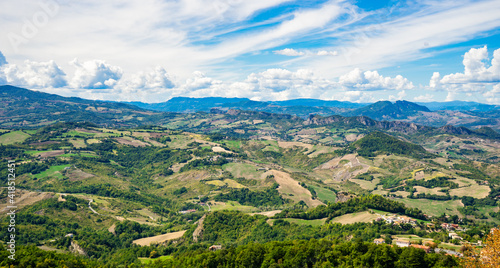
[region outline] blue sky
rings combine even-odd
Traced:
[[[10,84],[51,93],[95,99],[158,102],[177,96],[203,97],[208,96],[245,97],[257,100],[279,100],[299,98],[331,99],[358,102],[373,102],[379,100],[439,101],[462,100],[500,104],[500,1],[371,1],[207,0],[107,0],[70,1],[66,0],[19,0],[0,2],[0,84]]]

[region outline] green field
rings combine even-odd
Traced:
[[[148,264],[154,262],[158,260],[162,260],[173,259],[173,257],[169,255],[165,256],[161,256],[157,258],[151,259],[153,258],[139,258],[139,260],[140,260],[142,264]]]
[[[445,213],[448,215],[462,215],[458,212],[457,208],[462,207],[461,201],[459,200],[440,201],[436,200],[420,199],[397,199],[397,201],[401,202],[408,206],[413,208],[417,208],[423,211],[427,214],[431,216],[439,216]]]
[[[51,166],[50,168],[38,174],[32,176],[35,178],[40,179],[47,177],[55,177],[61,179],[63,178],[63,175],[59,172],[65,169],[64,168],[72,166],[68,164],[65,165]]]
[[[309,220],[299,219],[288,218],[283,220],[300,225],[320,226],[324,225],[326,221],[326,218],[324,219]]]
[[[315,186],[312,186],[316,192],[317,193],[317,197],[318,199],[327,203],[328,202],[336,202],[336,193],[328,189]]]
[[[265,172],[261,171],[257,171],[258,167],[254,165],[243,163],[228,163],[223,166],[223,170],[231,172],[232,175],[237,178],[239,177],[243,177],[251,179],[260,179],[262,174]]]
[[[23,141],[30,137],[30,135],[21,131],[14,131],[1,135],[0,138],[0,144],[6,145],[11,144],[24,142]]]

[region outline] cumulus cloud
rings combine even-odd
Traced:
[[[417,96],[413,98],[414,101],[423,102],[430,102],[434,100],[434,95],[428,94],[423,95]]]
[[[463,64],[464,66],[464,72],[460,73],[450,74],[443,77],[440,82],[444,84],[482,83],[496,82],[500,82],[500,48],[494,51],[490,67],[486,68],[485,62],[488,58],[488,53],[487,46],[480,48],[472,48],[464,54]]]
[[[86,61],[82,63],[76,59],[69,63],[74,66],[76,70],[72,79],[70,83],[73,88],[90,89],[106,89],[113,88],[122,76],[123,72],[121,68],[116,66],[111,65],[102,60],[94,60]]]
[[[23,65],[10,64],[4,65],[0,70],[0,80],[4,80],[4,82],[13,85],[34,88],[48,88],[46,87],[58,88],[66,86],[67,82],[65,77],[66,75],[54,61],[42,62],[37,62],[26,60]]]
[[[214,86],[221,85],[222,81],[214,79],[210,77],[207,77],[203,72],[197,71],[195,72],[194,72],[192,77],[187,79],[185,85],[184,83],[183,88],[187,91],[193,91],[210,88]]]
[[[359,68],[355,68],[355,69],[339,78],[339,82],[341,86],[347,89],[355,89],[368,91],[375,90],[397,90],[414,89],[412,82],[400,75],[393,78],[389,77],[385,77],[381,75],[376,71],[368,71],[362,72]]]
[[[273,51],[273,53],[286,56],[301,56],[305,55],[305,53],[300,51],[295,50],[295,49],[286,48],[282,50]]]
[[[472,97],[474,93],[481,94],[486,98],[488,102],[493,102],[498,103],[499,98],[497,97],[500,80],[500,49],[495,50],[490,64],[487,67],[488,59],[488,51],[487,46],[479,48],[472,48],[464,54],[463,61],[464,69],[463,73],[456,73],[443,76],[438,72],[434,72],[429,82],[429,88],[435,90],[441,90],[448,91],[447,101],[455,100],[459,93],[465,93]]]
[[[157,66],[155,69],[148,72],[140,72],[132,76],[132,77],[128,82],[128,86],[135,88],[151,89],[162,88],[171,88],[175,87],[175,83],[174,83],[172,78],[163,67]]]
[[[336,51],[332,51],[320,50],[322,51],[318,51],[317,54],[319,56],[337,56],[338,54],[338,52]]]
[[[484,94],[484,96],[489,103],[496,103],[496,104],[500,103],[500,84],[496,84],[493,88],[492,90],[488,91]]]

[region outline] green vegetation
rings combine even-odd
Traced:
[[[24,142],[26,139],[30,137],[30,135],[22,131],[14,131],[10,132],[4,133],[0,136],[0,144],[7,145],[9,144],[20,143]]]

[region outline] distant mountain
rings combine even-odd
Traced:
[[[88,100],[75,97],[63,97],[58,95],[34,91],[22,88],[10,86],[0,86],[0,127],[36,127],[51,124],[57,122],[93,122],[101,125],[118,126],[135,126],[144,124],[159,115],[132,105],[122,103],[101,101]]]
[[[368,103],[355,103],[344,101],[329,100],[307,99],[292,99],[294,100],[278,101],[273,101],[269,103],[275,104],[281,106],[296,106],[319,107],[326,107],[347,108],[351,108],[353,109],[369,105]]]
[[[139,107],[145,109],[168,112],[192,112],[203,111],[208,112],[211,108],[216,107],[222,107],[231,104],[238,103],[242,103],[250,101],[249,99],[245,98],[232,98],[212,97],[200,98],[178,97],[174,97],[166,102],[158,103],[127,102],[124,103],[135,105]]]
[[[387,120],[404,119],[410,116],[418,114],[420,112],[431,112],[427,107],[419,105],[418,104],[406,101],[397,101],[393,103],[389,101],[380,101],[364,107],[359,108],[350,112],[345,113],[344,115],[351,116],[367,116],[373,119],[380,120]]]
[[[449,102],[417,102],[417,104],[424,106],[428,108],[432,111],[442,110],[457,111],[469,111],[484,112],[491,111],[496,109],[500,109],[500,105],[492,105],[474,102],[458,101],[451,101]]]

